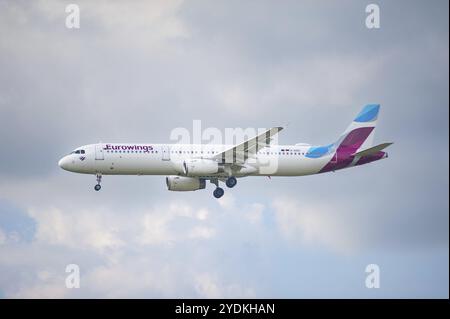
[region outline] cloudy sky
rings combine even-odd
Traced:
[[[189,297],[193,298],[240,297],[311,298],[449,297],[449,262],[449,66],[448,1],[377,1],[381,11],[381,29],[367,29],[365,7],[371,1],[134,1],[132,5],[127,1],[0,1],[0,287],[0,298],[31,298],[126,297],[149,298]],[[211,186],[205,191],[183,193],[167,192],[164,177],[104,177],[102,192],[94,192],[95,177],[68,173],[57,166],[58,159],[77,146],[101,141],[169,143],[171,131],[177,127],[192,128],[193,120],[200,120],[204,128],[268,127],[290,124],[280,135],[279,143],[306,142],[320,144],[334,141],[364,104],[381,103],[376,142],[394,141],[387,160],[339,172],[299,178],[246,178],[219,200],[213,199]],[[79,264],[82,284],[78,290],[65,288],[67,264]],[[81,10],[80,29],[67,29],[65,5],[76,2]],[[366,265],[377,264],[380,268],[380,289],[365,288]]]

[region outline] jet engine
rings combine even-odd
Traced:
[[[204,179],[188,177],[174,176],[170,176],[166,177],[166,183],[169,191],[193,191],[203,189],[206,187],[206,182]]]

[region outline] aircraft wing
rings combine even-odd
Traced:
[[[268,146],[272,140],[273,136],[279,133],[283,128],[281,127],[273,127],[260,134],[241,143],[236,145],[229,149],[215,155],[213,159],[220,161],[221,163],[236,164],[241,164],[245,162],[248,158],[256,154],[260,149]]]

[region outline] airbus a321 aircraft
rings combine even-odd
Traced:
[[[281,131],[283,127],[274,127],[237,145],[183,144],[131,144],[105,143],[91,144],[79,147],[61,159],[58,164],[62,169],[73,172],[96,175],[97,183],[94,190],[100,191],[102,175],[166,175],[166,183],[169,191],[192,191],[205,189],[207,179],[216,186],[213,192],[214,197],[219,198],[224,195],[224,190],[219,185],[219,181],[225,183],[227,187],[232,188],[237,184],[237,178],[251,176],[301,176],[328,172],[365,164],[386,158],[388,154],[382,150],[393,143],[385,143],[372,146],[375,128],[380,107],[378,104],[370,104],[365,106],[336,142],[327,145],[317,146],[301,143],[293,145],[271,145],[272,137]]]

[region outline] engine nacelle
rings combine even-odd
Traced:
[[[218,173],[224,170],[219,166],[218,162],[213,160],[201,159],[191,159],[183,162],[183,166],[185,175],[190,176],[197,176],[210,175]]]
[[[169,191],[193,191],[203,189],[206,187],[206,181],[203,179],[189,177],[173,176],[170,176],[166,177],[166,183]]]

